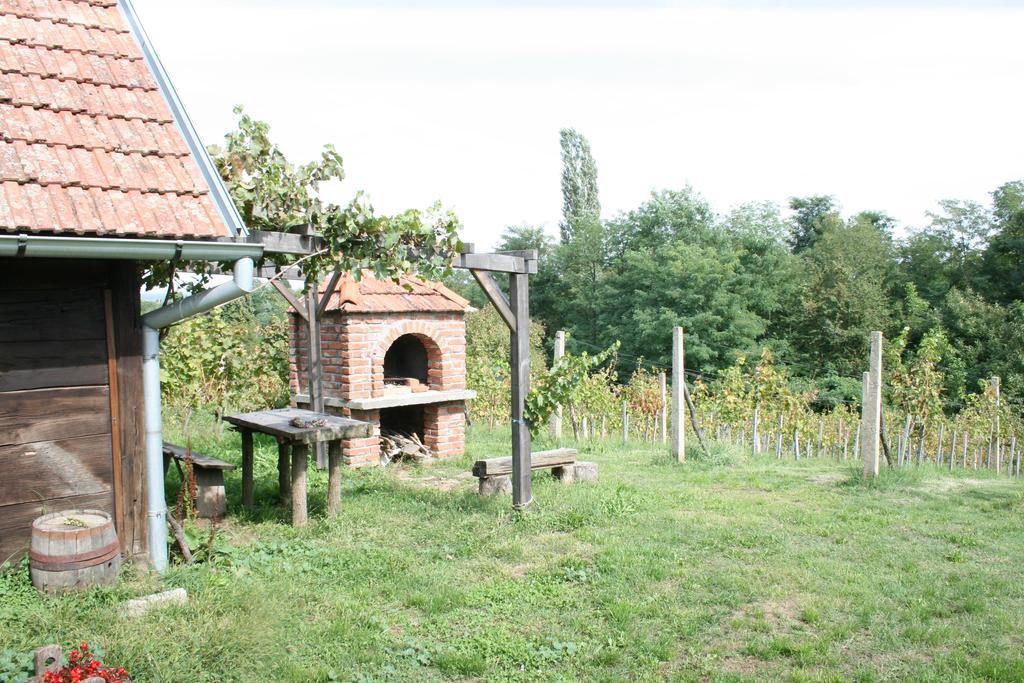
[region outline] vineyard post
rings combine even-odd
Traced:
[[[936,464],[941,467],[943,460],[943,444],[945,428],[944,427],[944,422],[940,422],[939,427],[939,431],[937,447],[937,453]]]
[[[673,327],[672,379],[672,449],[674,454],[679,462],[685,461],[685,401],[683,393],[685,389],[685,358],[684,335],[682,327]]]
[[[925,445],[928,423],[926,421],[922,423],[919,444],[918,442],[917,460],[917,464],[920,465],[923,463],[925,452]]]
[[[1002,459],[1001,446],[1000,421],[1000,378],[997,376],[991,378],[992,385],[995,396],[995,422],[994,426],[995,436],[996,468],[997,475],[1001,472],[1001,463]]]
[[[951,472],[954,467],[956,459],[957,430],[954,422],[950,447],[950,459],[949,466]]]
[[[667,394],[667,381],[665,371],[659,372],[659,385],[661,402],[660,419],[660,427],[661,439],[663,443],[668,443],[668,431],[667,427],[668,417]]]
[[[629,425],[628,402],[623,400],[622,405],[622,437],[624,443],[628,441],[629,431]]]
[[[962,464],[963,469],[967,469],[967,462],[969,446],[969,432],[965,431],[963,441]]]
[[[815,453],[815,457],[819,458],[822,457],[823,434],[824,426],[823,418],[819,418],[818,427],[818,432]]]
[[[783,414],[780,412],[777,419],[776,446],[776,457],[781,460],[782,454],[783,424]]]
[[[1019,478],[1020,476],[1020,455],[1016,453],[1017,440],[1016,435],[1011,436],[1010,457],[1010,466],[1013,467],[1015,462],[1015,470],[1014,475]]]
[[[913,421],[912,416],[908,414],[905,421],[904,432],[903,430],[899,452],[899,463],[902,465],[911,460],[910,449],[910,440]]]
[[[758,455],[760,451],[759,432],[759,412],[760,404],[755,404],[752,419],[752,431],[753,435],[752,439],[753,445],[753,455]]]
[[[864,473],[866,477],[877,477],[879,473],[879,439],[881,406],[882,372],[882,333],[874,330],[871,334],[871,345],[869,374],[865,392],[865,400],[862,406],[862,428],[861,453],[864,466]]]
[[[550,418],[550,434],[553,439],[560,439],[562,436],[562,425],[563,409],[561,405],[557,405]],[[565,332],[561,330],[556,332],[553,359],[553,367],[564,356],[565,350]]]

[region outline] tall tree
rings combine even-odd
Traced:
[[[806,197],[791,197],[789,208],[794,211],[791,244],[794,253],[800,253],[813,246],[818,239],[832,226],[840,220],[835,198],[831,196],[818,195]]]
[[[804,252],[804,276],[802,280],[799,307],[788,336],[797,349],[803,353],[806,364],[823,372],[832,370],[842,375],[856,377],[862,369],[864,355],[870,332],[874,330],[889,331],[893,326],[891,286],[895,263],[891,241],[870,220],[856,219],[847,224],[839,223],[822,232],[811,248]]]
[[[598,195],[597,170],[587,139],[580,133],[573,129],[562,129],[560,133],[562,164],[563,219],[560,228],[562,243],[569,243],[586,226],[592,226],[600,222],[600,204]]]

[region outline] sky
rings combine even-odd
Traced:
[[[847,214],[877,209],[897,218],[903,230],[923,226],[941,198],[959,198],[985,202],[1001,183],[1024,177],[1024,137],[1020,123],[1024,105],[1024,49],[1020,48],[1024,1],[866,0],[686,2],[571,0],[548,2],[364,0],[134,0],[134,5],[204,142],[216,143],[234,126],[233,105],[270,124],[272,137],[295,163],[315,158],[325,143],[333,143],[344,158],[347,180],[324,191],[327,198],[342,203],[362,189],[381,213],[426,207],[438,200],[456,211],[464,226],[463,239],[490,249],[507,225],[543,225],[555,236],[561,212],[559,128],[573,127],[588,137],[596,160],[603,216],[608,219],[638,206],[655,190],[694,187],[721,213],[743,202],[769,200],[784,206],[793,195],[832,194]]]

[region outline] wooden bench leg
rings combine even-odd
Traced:
[[[226,502],[223,469],[203,468],[193,466],[196,482],[197,494],[196,509],[199,517],[216,519],[222,517],[226,512]]]
[[[341,443],[338,439],[329,443],[329,478],[327,512],[329,518],[337,516],[340,511],[341,501]]]
[[[254,504],[253,499],[253,436],[251,431],[247,430],[241,431],[242,445],[242,502],[244,507],[251,510]]]
[[[291,470],[292,480],[291,484],[292,524],[297,527],[304,526],[308,522],[307,503],[307,479],[308,457],[309,448],[307,444],[294,443],[292,447],[292,465]]]
[[[291,455],[288,442],[282,442],[278,444],[278,464],[279,486],[279,503],[283,506],[287,505],[290,500],[291,478],[291,463],[290,461]]]

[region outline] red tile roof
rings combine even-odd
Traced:
[[[350,313],[419,312],[465,312],[469,306],[468,301],[440,283],[425,281],[412,276],[402,276],[399,282],[378,279],[368,272],[364,272],[358,282],[349,274],[343,275],[340,279],[326,310]],[[319,285],[319,294],[325,293],[329,280]]]
[[[230,232],[211,198],[209,189],[179,130],[137,42],[114,0],[0,0],[0,232],[26,231],[66,234],[198,238],[228,236]]]

